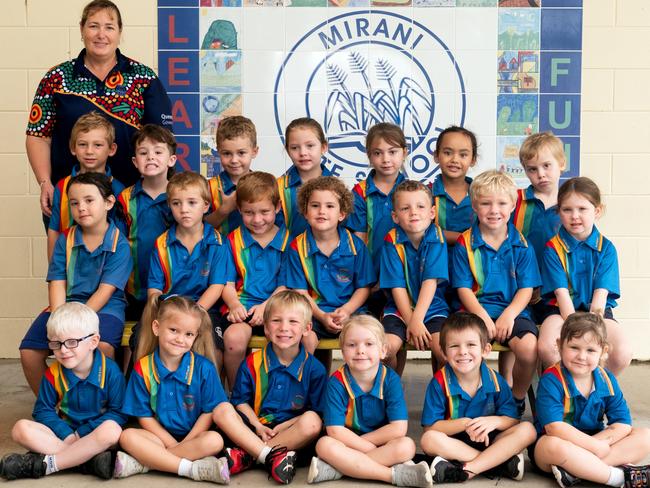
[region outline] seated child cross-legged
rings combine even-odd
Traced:
[[[339,479],[344,475],[354,478],[383,481],[398,486],[430,487],[432,483],[428,464],[423,461],[417,464],[407,464],[415,455],[415,442],[407,436],[408,414],[405,399],[399,377],[393,370],[381,363],[386,354],[386,342],[383,327],[375,318],[367,315],[357,315],[345,322],[339,337],[343,357],[345,364],[330,377],[325,396],[324,422],[327,434],[318,441],[316,448],[317,457],[313,457],[308,475],[308,484]]]
[[[214,409],[213,420],[237,447],[229,447],[225,450],[231,475],[252,467],[256,462],[265,464],[270,476],[279,484],[287,484],[292,481],[295,471],[295,464],[303,449],[310,458],[309,446],[314,443],[321,431],[322,423],[320,418],[322,399],[327,378],[324,366],[310,354],[301,343],[303,336],[311,329],[311,306],[304,296],[294,291],[284,290],[270,297],[264,312],[264,332],[270,342],[262,349],[251,353],[240,366],[234,386],[230,403],[222,403]]]
[[[460,482],[470,479],[481,473],[490,476],[504,476],[521,481],[524,473],[524,462],[522,450],[535,440],[535,430],[531,422],[519,422],[517,409],[510,389],[504,378],[487,366],[484,361],[492,349],[488,341],[488,332],[483,320],[473,313],[458,312],[450,316],[443,325],[440,334],[440,344],[448,363],[435,374],[427,389],[422,416],[422,424],[426,430],[420,441],[425,454],[436,456],[431,465],[431,472],[434,483]]]
[[[582,479],[615,487],[650,487],[650,466],[636,466],[629,464],[639,462],[650,454],[650,428],[632,428],[630,412],[622,392],[613,373],[599,366],[608,351],[607,330],[604,320],[598,313],[577,312],[568,316],[561,330],[558,342],[560,361],[546,370],[540,379],[537,394],[537,412],[536,427],[540,437],[534,445],[529,448],[529,456],[535,467],[546,473],[552,473],[561,487],[573,486]],[[606,415],[607,426],[603,423]]]
[[[126,416],[120,412],[124,395],[124,379],[117,365],[98,349],[99,337],[99,318],[91,308],[78,302],[71,302],[60,306],[49,318],[47,325],[48,346],[53,352],[56,360],[47,370],[42,380],[32,415],[35,421],[20,419],[12,429],[12,439],[29,450],[26,454],[8,454],[0,462],[0,476],[10,480],[21,478],[36,478],[81,465],[82,472],[96,475],[105,479],[111,478],[113,473],[112,455],[107,450],[117,443],[122,431],[121,427],[126,421]]]

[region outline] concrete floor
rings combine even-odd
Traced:
[[[20,452],[25,451],[11,440],[10,429],[18,418],[30,418],[34,398],[27,386],[17,360],[0,360],[0,455],[15,451]],[[160,474],[145,474],[121,480],[102,481],[96,478],[75,474],[60,473],[40,480],[22,480],[10,482],[14,488],[38,486],[52,488],[58,487],[73,488],[107,486],[130,488],[147,486],[188,487],[192,482],[186,479]],[[619,380],[632,412],[634,425],[650,427],[650,393],[647,389],[650,382],[650,363],[634,364],[627,369]],[[424,393],[431,377],[431,371],[428,361],[409,361],[404,374],[404,386],[410,414],[409,435],[417,440],[421,434],[419,422]],[[490,480],[480,477],[470,482],[473,487],[490,486],[556,486],[555,482],[532,473],[526,473],[523,484],[508,479],[500,480]],[[268,481],[265,471],[248,471],[231,479],[231,486],[243,487],[276,486],[272,481]],[[340,481],[326,483],[326,488],[343,488],[352,486],[381,487],[385,484],[344,479]],[[307,469],[299,469],[292,484],[296,488],[306,486]],[[524,417],[530,419],[529,409]],[[650,462],[650,456],[645,462]]]

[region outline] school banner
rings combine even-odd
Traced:
[[[582,34],[582,0],[158,0],[158,55],[160,75],[173,101],[174,131],[179,141],[179,165],[212,176],[221,170],[214,135],[220,118],[241,113],[256,123],[260,152],[252,167],[280,175],[291,164],[284,150],[283,130],[292,119],[309,115],[322,124],[330,143],[324,164],[350,183],[367,175],[368,167],[364,143],[366,130],[380,120],[401,125],[409,144],[408,174],[412,179],[431,180],[437,171],[432,155],[439,132],[451,124],[463,125],[476,133],[479,141],[478,169],[501,168],[523,183],[525,176],[517,158],[520,144],[529,133],[550,130],[563,139],[569,163],[568,177],[579,174]]]

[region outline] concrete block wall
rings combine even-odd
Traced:
[[[650,233],[650,145],[650,91],[647,80],[650,75],[650,6],[646,0],[584,0],[583,74],[582,79],[582,174],[596,180],[605,195],[607,209],[599,227],[617,246],[620,261],[622,296],[616,315],[629,337],[637,359],[650,359]],[[45,243],[38,202],[39,190],[31,172],[24,150],[24,132],[33,94],[43,74],[49,67],[75,56],[82,47],[78,23],[85,0],[3,0],[0,21],[0,161],[0,296],[0,358],[17,357],[19,340],[35,316],[47,305]],[[115,0],[122,12],[125,26],[120,47],[125,54],[156,68],[156,0]]]

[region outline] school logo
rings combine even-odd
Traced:
[[[407,171],[410,178],[429,180],[437,170],[432,155],[438,134],[452,122],[463,125],[466,112],[465,86],[460,68],[444,41],[421,23],[393,12],[374,10],[343,13],[314,27],[296,43],[286,57],[276,77],[274,92],[275,119],[278,132],[283,138],[284,122],[307,115],[319,121],[325,130],[330,144],[325,163],[335,175],[359,179],[364,178],[368,170],[365,142],[366,131],[378,122],[389,122],[400,126],[405,133],[410,154]]]
[[[191,394],[185,394],[183,397],[183,409],[187,411],[193,411],[195,407],[195,399],[193,395]]]

